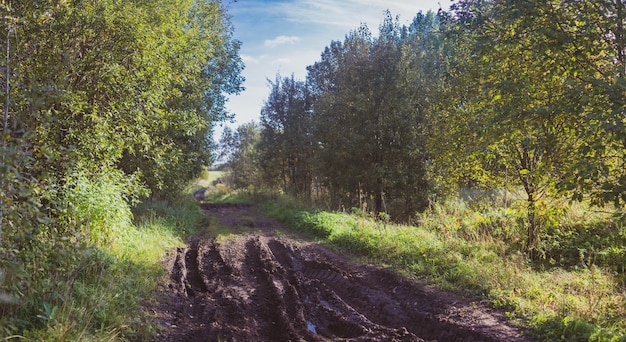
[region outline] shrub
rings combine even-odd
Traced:
[[[129,192],[133,187],[120,176],[119,172],[111,171],[110,172],[91,176],[84,172],[77,172],[67,178],[65,188],[65,198],[68,206],[67,219],[70,220],[70,224],[85,229],[85,233],[94,245],[103,246],[112,242],[125,229],[131,225],[132,215],[128,202],[133,194]]]

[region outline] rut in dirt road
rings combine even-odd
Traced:
[[[343,340],[358,341],[418,341],[427,340],[450,341],[527,341],[518,332],[487,312],[473,309],[459,301],[455,302],[450,299],[386,270],[368,266],[357,266],[318,245],[301,243],[285,238],[255,234],[248,234],[218,240],[206,239],[193,239],[187,248],[178,249],[172,271],[170,288],[176,301],[168,324],[173,328],[160,340],[177,341],[303,341]]]

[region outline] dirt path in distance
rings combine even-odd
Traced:
[[[157,308],[158,322],[163,328],[158,337],[159,341],[431,341],[531,341],[521,335],[519,330],[507,324],[501,314],[475,301],[469,301],[452,294],[432,289],[400,276],[394,272],[369,265],[356,265],[345,257],[316,244],[284,236],[275,232],[286,230],[280,224],[260,214],[253,205],[245,204],[215,204],[203,203],[202,207],[208,215],[214,216],[224,225],[236,228],[246,227],[249,232],[218,239],[199,236],[190,240],[186,248],[180,248],[171,255],[168,265],[171,271],[170,283],[164,286],[163,295]]]

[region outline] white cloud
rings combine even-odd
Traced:
[[[258,64],[260,63],[259,59],[256,58],[252,56],[244,54],[241,54],[240,56],[243,62],[248,65],[251,64]]]
[[[285,64],[289,64],[293,61],[289,58],[279,58],[272,61],[273,64],[278,64],[280,65]]]
[[[297,36],[289,36],[281,35],[271,40],[265,40],[264,45],[271,48],[281,45],[286,44],[292,44],[298,42],[301,38]]]
[[[346,31],[357,28],[362,23],[366,23],[371,30],[375,32],[382,19],[384,10],[389,10],[393,16],[399,15],[402,23],[406,23],[413,19],[419,9],[436,11],[440,5],[445,9],[451,4],[452,0],[397,0],[393,1],[385,0],[344,0],[340,1],[332,0],[296,0],[282,3],[280,7],[287,20],[299,23],[309,23],[339,27]]]

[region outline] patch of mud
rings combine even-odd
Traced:
[[[281,224],[261,214],[254,205],[247,203],[214,203],[204,202],[199,204],[206,214],[217,218],[222,225],[235,228],[238,227],[244,227],[270,234],[276,229],[280,229],[284,228]]]
[[[157,340],[164,341],[329,341],[527,341],[516,329],[506,324],[501,316],[476,302],[470,302],[451,294],[434,290],[402,277],[393,272],[375,267],[354,265],[344,257],[317,245],[271,235],[269,227],[279,225],[266,218],[261,218],[250,205],[204,205],[204,209],[233,223],[243,216],[260,219],[264,234],[247,234],[219,240],[194,238],[187,247],[178,249],[170,264],[171,275],[168,292],[160,311],[160,322],[165,328]]]

